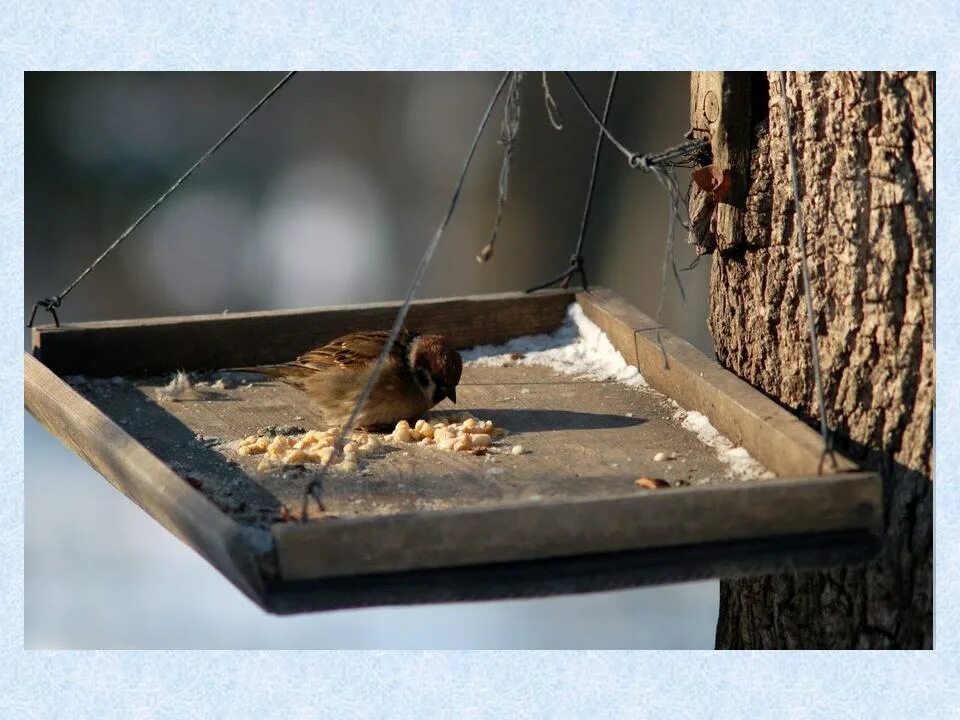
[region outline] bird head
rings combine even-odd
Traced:
[[[434,405],[447,397],[456,404],[456,388],[462,375],[462,359],[458,352],[449,345],[442,335],[424,335],[416,338],[411,349],[411,363],[418,383]]]

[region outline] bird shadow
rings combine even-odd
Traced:
[[[594,413],[564,410],[483,408],[471,408],[471,413],[483,419],[491,419],[499,427],[509,428],[510,432],[537,432],[567,430],[587,430],[635,427],[645,423],[646,419],[614,414]]]

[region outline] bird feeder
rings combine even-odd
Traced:
[[[408,326],[445,335],[457,348],[503,343],[516,337],[555,332],[566,320],[569,306],[575,302],[651,388],[573,377],[533,364],[466,365],[456,407],[495,421],[524,452],[492,458],[419,447],[392,448],[363,472],[325,474],[325,511],[299,518],[300,498],[312,472],[307,466],[257,473],[219,446],[277,424],[325,427],[298,391],[275,382],[247,382],[179,403],[158,401],[158,394],[176,370],[198,373],[284,361],[350,331],[389,328],[398,304],[84,323],[33,329],[33,354],[25,357],[25,405],[42,424],[164,527],[188,544],[254,601],[270,612],[289,613],[372,605],[475,600],[603,590],[708,577],[733,577],[861,561],[876,551],[882,530],[881,478],[840,456],[828,475],[818,474],[822,444],[817,432],[679,338],[656,324],[613,292],[598,289],[588,292],[566,290],[419,301],[409,311]],[[770,471],[755,477],[731,477],[711,447],[673,421],[677,406],[705,415],[713,427]]]

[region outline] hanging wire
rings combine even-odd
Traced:
[[[490,241],[476,256],[478,262],[483,263],[489,260],[493,255],[501,221],[503,208],[507,199],[511,163],[520,124],[520,83],[523,77],[523,72],[513,72],[508,86],[500,135],[498,142],[505,147],[498,184],[498,198],[494,224]]]
[[[709,141],[702,139],[688,139],[677,145],[656,153],[642,154],[632,151],[611,133],[606,124],[606,119],[598,117],[569,72],[563,72],[578,99],[601,132],[620,152],[625,157],[632,168],[650,172],[657,166],[666,167],[692,167],[696,161],[710,146]]]
[[[582,251],[587,226],[592,205],[592,199],[597,177],[601,150],[603,145],[603,134],[602,130],[598,133],[594,151],[593,162],[586,200],[580,226],[576,249],[570,260],[570,265],[567,270],[550,280],[527,291],[528,293],[543,289],[562,281],[562,287],[567,288],[574,273],[579,272],[583,289],[589,290]],[[603,112],[602,122],[606,123],[612,104],[612,100],[618,77],[618,72],[613,72],[608,90]]]
[[[657,342],[667,364],[667,356],[662,343],[661,332],[662,323],[661,318],[666,294],[667,270],[671,268],[679,290],[683,304],[686,308],[686,296],[676,263],[674,252],[675,227],[678,219],[684,228],[682,209],[684,205],[675,176],[672,171],[655,166],[653,172],[668,195],[668,227],[662,271],[660,295],[656,317],[657,329]]]
[[[630,150],[611,133],[606,126],[606,119],[601,120],[596,114],[569,72],[563,72],[564,75],[579,100],[601,132],[629,161],[635,156],[640,157]]]
[[[693,167],[709,148],[709,141],[702,139],[688,139],[677,145],[658,152],[643,155],[630,150],[607,127],[609,112],[609,94],[602,118],[597,116],[570,73],[563,73],[575,94],[599,130],[597,145],[594,157],[594,174],[602,140],[605,136],[628,161],[631,168],[653,173],[668,194],[670,211],[660,301],[657,314],[658,326],[663,307],[667,270],[671,268],[683,302],[686,306],[686,296],[675,258],[673,244],[675,224],[689,230],[687,200],[680,191],[675,172],[675,167]],[[586,280],[581,252],[585,226],[595,175],[591,179],[590,193],[578,243],[577,253],[571,257],[571,265],[568,270],[547,282],[533,288],[527,292],[543,289],[563,280],[563,287],[568,287],[571,275],[575,272],[580,272],[586,288]],[[663,348],[658,329],[658,344]],[[616,81],[615,72],[610,89]]]
[[[402,328],[414,296],[433,257],[439,243],[455,209],[468,170],[484,130],[495,106],[513,73],[507,71],[501,79],[487,107],[464,162],[445,214],[431,241],[427,247],[417,267],[405,297],[398,311],[386,342],[371,371],[363,390],[357,400],[346,424],[339,429],[334,448],[334,457],[342,451],[346,434],[351,432],[361,410],[366,403],[385,363],[392,347]],[[314,498],[321,511],[325,510],[322,499],[322,482],[324,469],[322,468],[305,488],[302,506],[301,521],[306,522],[310,496]]]
[[[541,73],[542,88],[543,86],[545,105],[549,121],[556,131],[561,131],[563,128],[563,119],[558,106],[551,92],[546,71]]]
[[[780,71],[780,91],[786,136],[787,147],[795,207],[797,233],[801,256],[801,269],[808,323],[814,377],[819,407],[821,433],[824,445],[818,467],[818,473],[822,474],[824,458],[829,454],[835,468],[837,464],[833,452],[833,437],[829,430],[821,371],[810,280],[807,259],[804,224],[798,176],[796,151],[794,145],[786,91],[787,73]]]
[[[39,307],[47,310],[53,317],[55,325],[59,327],[59,320],[56,311],[66,296],[103,260],[112,252],[176,190],[202,165],[212,156],[262,107],[295,75],[296,71],[289,72],[250,109],[211,147],[163,193],[116,239],[60,293],[53,297],[41,299],[34,304],[27,327],[32,327]]]

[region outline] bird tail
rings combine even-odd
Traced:
[[[276,364],[246,367],[224,368],[228,371],[233,372],[255,373],[269,376],[294,385],[300,385],[302,379],[312,374],[314,371],[299,365],[291,363]]]

